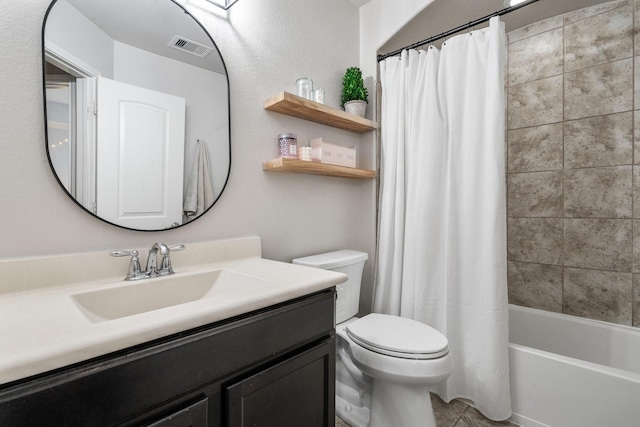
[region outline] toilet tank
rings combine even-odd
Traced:
[[[340,250],[332,252],[324,253],[295,259],[291,260],[293,264],[301,265],[344,273],[348,276],[348,280],[341,284],[337,285],[336,316],[336,323],[338,324],[354,316],[358,313],[359,305],[359,300],[362,276],[364,265],[368,257],[367,253],[351,250]]]

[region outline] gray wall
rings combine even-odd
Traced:
[[[296,132],[301,142],[320,137],[350,146],[361,144],[359,135],[267,111],[262,108],[263,100],[283,90],[295,91],[295,79],[306,74],[326,90],[327,104],[338,107],[341,78],[346,68],[359,63],[359,14],[355,6],[344,0],[305,1],[287,0],[239,0],[226,15],[205,1],[181,1],[203,24],[217,42],[230,75],[232,139],[232,169],[227,189],[212,210],[200,219],[179,229],[153,233],[137,232],[120,229],[93,218],[74,204],[58,185],[49,168],[45,150],[41,66],[41,27],[49,0],[7,0],[0,18],[0,35],[4,40],[0,73],[0,238],[0,258],[105,250],[105,258],[112,249],[146,246],[156,241],[179,243],[257,234],[263,238],[263,253],[266,258],[286,261],[317,252],[345,248],[364,250],[371,256],[364,276],[363,308],[367,310],[370,299],[375,236],[375,181],[263,172],[261,162],[276,156],[276,136],[282,132]],[[375,152],[367,139],[359,151],[370,155],[359,160],[365,166],[375,164],[371,154]]]
[[[552,18],[509,33],[507,86],[508,90],[508,251],[509,299],[511,303],[552,311],[640,327],[640,173],[640,153],[634,141],[640,136],[640,104],[634,98],[635,81],[634,66],[640,55],[640,39],[634,39],[634,10],[637,18],[640,0],[625,0],[600,5]]]

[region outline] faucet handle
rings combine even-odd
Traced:
[[[163,276],[169,274],[173,274],[173,268],[171,265],[171,257],[170,259],[171,252],[184,250],[184,245],[175,245],[173,246],[166,246],[169,250],[166,254],[162,256],[162,260],[160,265],[160,269],[158,271],[162,277]]]
[[[161,275],[173,274],[174,272],[171,264],[170,253],[174,251],[179,251],[185,249],[185,245],[176,245],[167,247],[168,251],[165,255],[164,253],[161,263],[160,269],[158,270]]]
[[[116,250],[110,252],[110,255],[114,257],[132,256],[136,256],[140,253],[136,250]]]
[[[136,280],[144,277],[144,273],[141,272],[141,268],[138,256],[139,252],[136,250],[118,250],[110,252],[110,256],[117,257],[131,256],[131,258],[128,269],[128,272],[125,278],[128,281],[132,280]]]

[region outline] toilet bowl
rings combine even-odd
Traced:
[[[336,378],[336,414],[354,427],[386,427],[393,426],[414,427],[436,427],[435,420],[428,389],[445,380],[451,374],[452,362],[446,337],[436,330],[417,321],[396,316],[374,313],[357,318],[362,271],[368,254],[356,251],[343,250],[292,260],[297,264],[343,272],[350,278],[345,283],[337,287],[336,315],[337,355]]]

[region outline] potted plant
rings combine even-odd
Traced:
[[[347,113],[358,115],[356,116],[364,117],[368,100],[368,92],[364,85],[361,70],[357,67],[351,67],[347,69],[343,79],[343,86],[341,98],[341,105]]]

